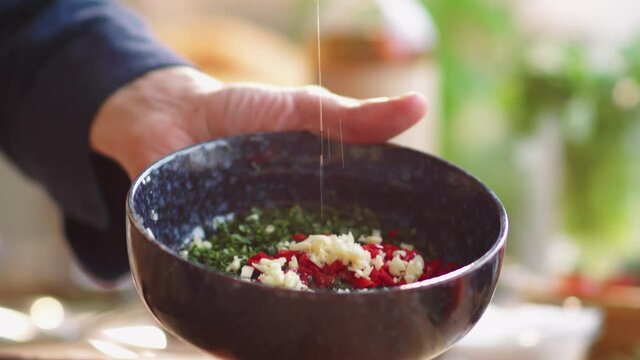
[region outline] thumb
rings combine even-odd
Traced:
[[[311,131],[318,134],[322,133],[336,139],[341,136],[344,141],[354,143],[376,143],[383,142],[401,133],[419,121],[425,115],[427,107],[425,97],[415,93],[393,98],[370,99],[361,101],[336,95],[322,88],[313,86],[298,88],[278,88],[270,86],[253,84],[236,84],[226,86],[221,89],[208,94],[206,99],[207,115],[205,120],[210,136],[214,137],[259,132],[286,131]]]

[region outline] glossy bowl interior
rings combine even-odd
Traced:
[[[494,292],[506,243],[507,217],[498,199],[487,187],[467,173],[435,157],[390,145],[359,146],[324,143],[323,183],[320,179],[319,156],[321,152],[320,139],[307,133],[281,133],[241,136],[204,143],[173,154],[150,167],[134,182],[127,200],[127,223],[130,262],[137,288],[148,309],[170,332],[212,354],[227,358],[250,359],[422,359],[437,356],[466,334],[482,315]],[[384,223],[415,227],[422,236],[416,245],[419,249],[433,248],[444,260],[464,265],[461,269],[440,277],[396,288],[345,294],[329,292],[302,292],[273,288],[228,277],[182,259],[177,252],[196,227],[211,225],[214,217],[258,207],[286,206],[297,203],[320,204],[321,187],[323,203],[333,206],[355,203],[378,212]]]

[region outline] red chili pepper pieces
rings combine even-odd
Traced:
[[[393,238],[393,239],[397,238],[398,234],[398,230],[397,229],[393,229],[388,232],[388,237]]]
[[[332,286],[335,280],[335,276],[330,274],[328,274],[321,272],[319,272],[315,274],[314,273],[313,278],[315,283],[318,287],[323,288],[327,288]]]
[[[315,274],[320,272],[321,270],[318,266],[309,259],[308,255],[304,253],[300,253],[300,257],[297,257],[298,263],[298,273],[305,274],[312,276],[316,275]]]
[[[375,244],[366,244],[361,247],[370,253],[372,258],[374,258],[378,255],[381,250],[382,249],[378,248]]]
[[[383,268],[379,268],[381,269],[373,269],[371,273],[370,278],[374,283],[376,287],[381,286],[394,286],[393,278],[388,272],[388,271]]]
[[[401,249],[397,246],[392,244],[383,244],[383,250],[385,253],[385,260],[392,260],[394,256],[393,253],[398,250],[400,250]]]
[[[249,258],[248,261],[249,265],[253,266],[256,262],[257,263],[259,264],[261,259],[265,258],[268,259],[273,259],[265,253],[264,252],[260,252],[255,255]]]
[[[371,288],[376,286],[372,280],[360,277],[356,277],[354,273],[349,271],[345,271],[341,274],[341,278],[352,286],[357,289]]]
[[[300,254],[300,252],[299,251],[287,250],[282,249],[277,253],[276,258],[285,258],[287,262],[291,261],[292,257],[294,256],[298,257]]]
[[[402,249],[395,244],[386,244],[365,244],[361,246],[374,258],[380,254],[384,254],[385,260],[383,265],[380,269],[373,268],[368,278],[358,277],[344,265],[341,261],[337,260],[330,264],[320,267],[310,260],[309,256],[305,252],[282,249],[274,256],[270,256],[263,252],[258,253],[248,259],[248,265],[254,265],[264,258],[268,259],[285,258],[289,263],[294,255],[298,261],[298,269],[285,271],[294,271],[299,274],[302,282],[311,287],[328,288],[332,287],[338,278],[357,289],[400,286],[406,284],[406,280],[401,277],[394,283],[394,277],[390,274],[388,262],[394,258],[394,252],[401,250],[406,254],[400,257],[406,261],[410,261],[419,254],[414,250],[408,250]],[[418,280],[420,281],[436,277],[458,269],[458,265],[454,263],[446,263],[439,259],[425,262],[424,270]],[[292,239],[297,242],[305,240],[307,235],[300,233],[290,235]],[[390,238],[393,231],[397,234],[396,230],[391,230],[389,234]]]
[[[431,262],[425,262],[425,266],[423,272],[423,273],[419,279],[419,280],[423,280],[431,278],[437,276],[441,262],[441,259],[437,259]]]
[[[296,241],[294,242],[299,242],[303,241],[307,239],[307,235],[300,233],[296,233],[291,235],[292,240]]]
[[[416,252],[413,250],[404,250],[406,254],[406,255],[401,258],[406,261],[410,261],[414,259],[416,255]]]
[[[339,274],[341,272],[346,270],[346,266],[341,262],[337,260],[332,263],[328,265],[325,265],[321,270],[328,274],[335,275]]]

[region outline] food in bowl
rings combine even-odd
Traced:
[[[379,228],[385,243],[393,241],[387,231],[399,227],[397,240],[413,245],[428,260],[439,258],[464,266],[445,275],[401,287],[343,294],[332,291],[293,291],[242,280],[178,256],[195,227],[203,227],[203,241],[213,235],[208,229],[217,215],[234,213],[239,220],[253,205],[267,210],[297,204],[319,210],[319,178],[318,157],[321,147],[316,136],[306,133],[272,133],[220,139],[182,150],[151,166],[133,184],[127,200],[128,245],[131,268],[138,293],[154,317],[170,332],[217,358],[255,360],[264,359],[349,359],[353,360],[432,359],[448,349],[470,330],[482,315],[492,297],[500,274],[508,227],[507,216],[497,197],[482,183],[464,171],[429,155],[389,145],[344,145],[344,166],[339,151],[326,159],[324,173],[324,205],[343,209],[346,203],[375,211],[382,223]],[[348,213],[339,220],[345,221],[356,216]]]
[[[415,229],[392,228],[381,230],[380,221],[371,210],[353,206],[341,210],[334,208],[324,208],[321,213],[296,205],[285,209],[264,209],[252,208],[249,212],[236,216],[231,215],[215,218],[210,229],[197,228],[179,253],[185,258],[204,265],[211,269],[267,285],[284,288],[309,291],[325,289],[343,292],[399,286],[435,277],[457,269],[457,265],[444,262],[430,251],[424,252],[414,248],[411,240],[417,236]]]

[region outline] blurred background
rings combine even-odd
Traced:
[[[416,90],[426,95],[432,109],[423,122],[393,142],[438,155],[466,169],[488,184],[505,203],[511,222],[509,252],[496,302],[477,329],[445,356],[450,359],[640,359],[640,1],[629,0],[320,0],[320,35],[317,31],[316,3],[312,0],[129,0],[124,2],[144,17],[162,40],[210,74],[225,81],[255,81],[287,86],[317,83],[319,61],[324,85],[335,92],[356,97],[389,96]],[[20,349],[19,343],[35,340],[75,339],[95,333],[96,325],[131,317],[128,309],[137,298],[128,279],[112,290],[99,288],[76,266],[63,240],[58,210],[45,193],[0,158],[0,210],[0,348]],[[100,339],[78,353],[109,355]],[[176,345],[182,357],[197,356]]]

